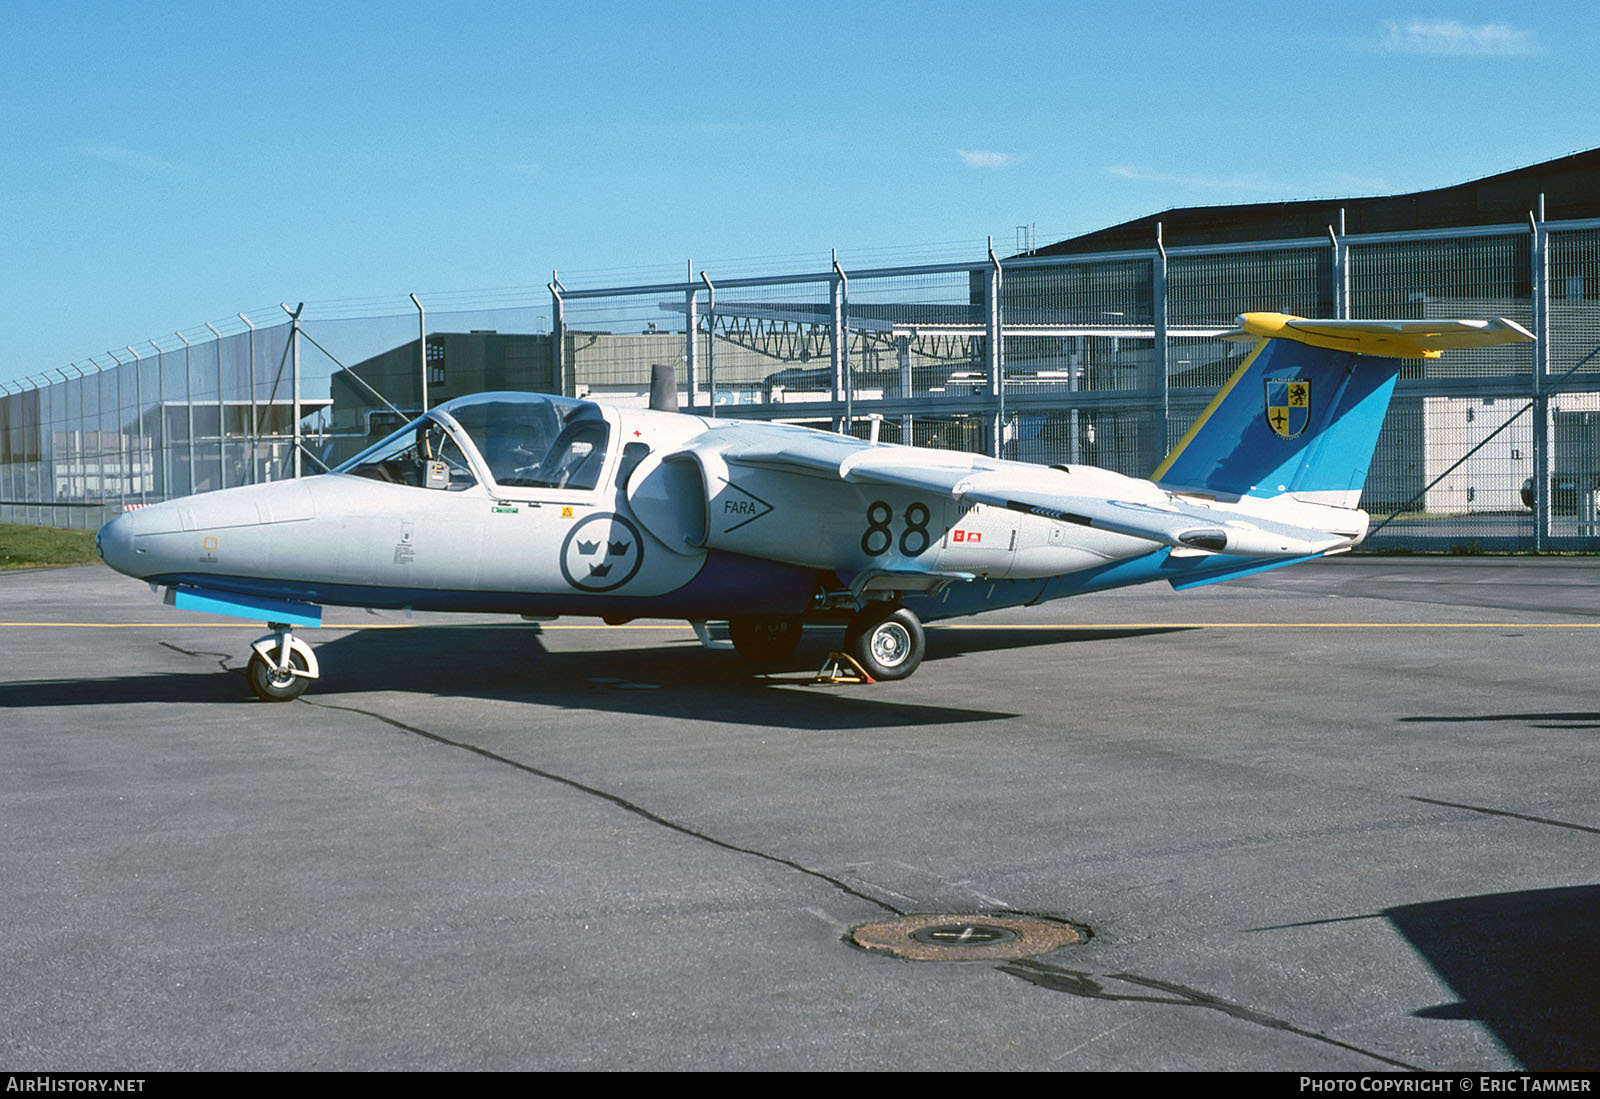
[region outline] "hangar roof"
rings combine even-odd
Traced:
[[[1594,149],[1448,187],[1390,196],[1175,208],[1038,248],[1031,255],[1062,255],[1150,248],[1160,222],[1163,241],[1167,247],[1325,236],[1330,225],[1337,225],[1340,209],[1345,210],[1345,232],[1354,234],[1524,223],[1544,193],[1546,218],[1560,220],[1600,217],[1600,149]]]

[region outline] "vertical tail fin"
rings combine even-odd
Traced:
[[[1288,340],[1272,339],[1260,342],[1151,478],[1165,487],[1228,495],[1272,497],[1288,492],[1309,501],[1344,507],[1356,507],[1398,373],[1399,360],[1309,347]]]
[[[1151,477],[1165,488],[1234,496],[1274,497],[1287,493],[1305,501],[1356,508],[1403,358],[1436,358],[1446,349],[1529,341],[1533,336],[1510,321],[1310,321],[1279,314],[1245,314],[1232,338],[1262,339]]]

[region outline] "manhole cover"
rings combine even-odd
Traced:
[[[987,914],[939,914],[907,916],[860,925],[851,932],[849,940],[864,949],[888,952],[907,959],[933,961],[1002,960],[1036,956],[1087,940],[1088,931],[1064,921],[1028,916],[1006,916]]]
[[[982,923],[962,922],[958,923],[919,927],[911,932],[911,937],[921,943],[940,946],[993,945],[1017,940],[1021,936],[1012,928]]]

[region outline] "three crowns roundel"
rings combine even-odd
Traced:
[[[626,519],[613,513],[598,513],[583,519],[568,532],[561,549],[560,566],[564,579],[575,589],[588,592],[604,592],[619,588],[633,578],[643,562],[643,547],[638,529]]]

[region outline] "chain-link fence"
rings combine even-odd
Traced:
[[[850,270],[836,261],[808,273],[723,279],[690,271],[680,283],[543,290],[344,307],[342,313],[302,307],[197,330],[5,384],[0,399],[0,521],[90,528],[129,507],[224,487],[322,472],[443,399],[499,388],[558,392],[635,406],[647,404],[653,367],[674,368],[682,410],[707,416],[778,420],[901,442],[1148,475],[1242,361],[1246,347],[1220,339],[1239,312],[1267,310],[1306,316],[1411,318],[1507,316],[1535,332],[1537,342],[1405,362],[1362,502],[1381,524],[1367,545],[1386,550],[1600,550],[1600,222],[1530,222],[1524,225],[1316,238],[1118,252]]]

